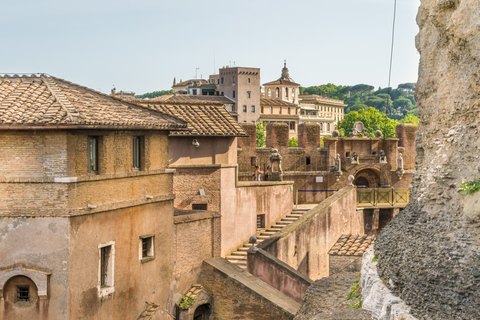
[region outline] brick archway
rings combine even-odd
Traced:
[[[354,180],[354,185],[358,185],[356,186],[362,185],[366,186],[368,188],[379,188],[381,185],[380,172],[371,168],[368,168],[357,171],[354,175],[355,179]]]

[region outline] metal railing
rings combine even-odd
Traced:
[[[379,207],[396,206],[404,206],[408,204],[409,200],[410,189],[379,189],[361,188],[357,188],[357,207],[370,207],[375,206]]]

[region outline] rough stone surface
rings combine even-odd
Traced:
[[[468,219],[463,214],[465,195],[459,193],[458,187],[463,181],[479,179],[480,175],[480,141],[479,137],[480,107],[480,2],[473,0],[422,0],[417,19],[420,31],[416,39],[416,44],[421,56],[416,94],[420,124],[416,136],[415,174],[412,180],[411,202],[378,236],[375,243],[375,252],[378,256],[378,271],[389,287],[411,307],[412,314],[421,319],[480,319],[480,273],[478,261],[480,261],[480,221]]]
[[[370,312],[360,309],[355,309],[348,306],[353,302],[361,301],[357,299],[346,300],[347,295],[354,286],[354,281],[359,279],[359,272],[344,272],[318,280],[308,288],[301,308],[297,313],[294,319],[299,320],[327,319],[346,320],[357,319],[355,320],[371,319]]]
[[[371,312],[374,319],[394,320],[405,319],[415,320],[416,318],[410,314],[410,308],[398,297],[390,291],[379,277],[377,273],[377,262],[372,262],[374,255],[373,246],[363,255],[361,273],[360,286],[362,289],[362,308]]]

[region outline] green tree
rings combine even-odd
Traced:
[[[409,123],[414,124],[418,126],[419,122],[419,118],[412,114],[408,114],[398,123]]]
[[[415,90],[416,86],[416,83],[403,83],[398,85],[398,89],[408,89]]]
[[[414,105],[412,103],[410,99],[402,97],[401,97],[393,101],[393,106],[396,110],[399,108],[402,110],[407,109],[405,110],[409,110],[413,109]]]
[[[289,139],[289,147],[298,147],[298,139],[299,138],[293,137]]]
[[[264,123],[257,123],[256,128],[256,146],[259,147],[265,147],[266,145],[266,134],[265,132],[266,128],[266,124]]]
[[[376,130],[382,131],[384,137],[389,138],[395,138],[395,129],[398,121],[389,118],[383,113],[379,111],[372,107],[370,107],[366,110],[362,109],[358,111],[354,111],[349,113],[345,115],[344,119],[340,121],[337,127],[339,131],[341,136],[347,136],[352,130],[353,126],[355,122],[360,121],[364,124],[365,128],[368,133],[368,137],[373,137]]]
[[[157,91],[146,93],[141,95],[137,95],[136,98],[141,99],[147,99],[145,98],[151,99],[160,96],[169,94],[173,94],[175,92],[172,90],[163,90],[161,91]]]

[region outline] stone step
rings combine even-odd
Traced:
[[[270,238],[270,235],[261,235],[256,238],[258,239],[266,239]],[[258,244],[258,241],[257,242]]]
[[[270,228],[275,229],[280,229],[284,227],[285,226],[281,225],[275,224],[277,225],[274,225]]]
[[[282,221],[295,221],[299,219],[296,217],[288,217],[288,216],[284,218],[283,217]]]
[[[251,247],[250,246],[248,247],[242,247],[237,250],[240,252],[244,252],[249,251],[247,250]]]
[[[232,252],[231,255],[232,256],[246,256],[247,254],[247,252],[245,251],[234,251],[236,252]]]
[[[298,218],[304,215],[302,214],[295,214],[291,213],[293,214],[288,214],[287,217],[291,216],[294,217],[298,217]]]
[[[282,221],[284,220],[277,222],[277,225],[287,225],[292,223],[292,221]]]
[[[229,255],[231,256],[227,256],[226,259],[230,261],[240,261],[245,260],[246,262],[247,256],[237,256]]]
[[[277,232],[275,231],[263,231],[265,232],[261,232],[260,235],[260,236],[265,235],[273,235]]]

